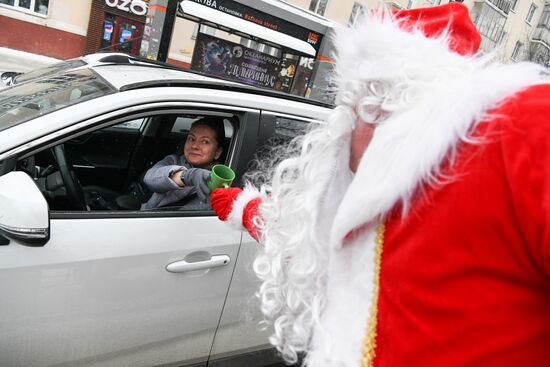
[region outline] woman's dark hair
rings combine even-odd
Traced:
[[[215,137],[219,147],[221,147],[224,152],[225,150],[225,136],[224,123],[222,118],[216,117],[212,117],[204,117],[192,123],[191,128],[198,126],[204,126],[208,127],[214,131]]]

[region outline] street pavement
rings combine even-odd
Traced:
[[[43,67],[62,60],[49,57],[11,49],[0,47],[0,73],[6,71],[26,72],[32,70]]]

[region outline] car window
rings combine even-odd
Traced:
[[[16,82],[20,83],[31,80],[40,78],[58,73],[86,65],[86,62],[80,59],[73,59],[55,63],[46,67],[33,70],[15,77]]]
[[[139,118],[137,119],[125,121],[123,122],[113,126],[115,128],[120,128],[134,130],[139,130],[142,128],[145,123],[147,119],[145,118]]]
[[[114,93],[114,89],[99,78],[89,69],[84,69],[61,75],[56,75],[22,84],[0,91],[0,131],[37,117],[87,100]]]
[[[185,132],[189,131],[190,127],[191,127],[192,123],[199,119],[198,117],[188,116],[179,116],[176,120],[173,127],[172,132],[174,133],[181,132]],[[225,137],[230,138],[233,134],[233,127],[232,123],[228,120],[224,118],[224,123]]]
[[[304,135],[309,127],[310,122],[297,118],[296,119],[280,116],[269,116],[268,118],[264,118],[265,122],[264,131],[263,135],[267,135],[267,139],[261,141],[254,155],[254,158],[249,162],[246,174],[244,175],[244,179],[251,182],[258,187],[262,185],[267,181],[272,169],[288,155],[287,150],[294,139]]]
[[[225,128],[218,133],[224,137],[223,149],[216,163],[226,163],[234,133],[238,125],[239,117],[229,113],[219,113],[213,114],[189,112],[185,113],[163,111],[117,121],[110,125],[78,136],[43,150],[18,162],[17,168],[32,176],[46,199],[51,211],[83,211],[110,212],[139,211],[143,213],[175,210],[188,212],[210,210],[209,204],[199,200],[196,192],[191,186],[187,187],[185,192],[169,179],[169,172],[163,167],[172,166],[193,167],[184,159],[183,146],[191,128],[192,123],[199,120],[209,119],[220,126],[231,126],[229,136]],[[147,176],[149,171],[159,167],[159,172],[148,181]],[[151,199],[153,204],[145,206]]]

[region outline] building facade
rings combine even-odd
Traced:
[[[284,86],[295,94],[311,94],[317,69],[324,69],[323,75],[328,75],[326,63],[330,61],[330,46],[323,40],[317,45],[313,56],[289,52],[275,42],[265,42],[259,37],[215,24],[212,20],[184,15],[181,6],[184,1],[168,0],[0,0],[0,46],[61,59],[65,59],[100,51],[118,51],[155,59],[160,54],[152,52],[155,41],[159,43],[156,25],[160,19],[171,26],[162,28],[166,51],[160,59],[185,68],[191,68],[197,40],[203,43],[209,36],[284,60],[284,64],[293,65],[290,70],[299,69],[303,80],[301,86]],[[530,60],[550,67],[550,0],[463,0],[482,36],[482,52],[497,52],[500,58],[507,62]],[[188,1],[203,5],[222,4],[233,4],[224,8],[251,8],[255,15],[243,20],[274,27],[281,33],[303,29],[299,32],[312,32],[322,39],[334,23],[345,25],[352,23],[364,8],[378,8],[380,0],[201,0]],[[400,9],[439,5],[450,0],[393,0],[389,3],[393,8]],[[325,77],[315,79],[321,84],[330,82]],[[172,13],[172,17],[165,22],[168,13]]]
[[[514,62],[530,60],[550,68],[550,1],[546,0],[463,0],[464,4],[469,8],[471,17],[482,36],[481,51],[486,52],[496,52],[501,60],[507,62]],[[315,12],[343,25],[351,23],[363,7],[376,8],[380,5],[378,1],[368,0],[288,0],[287,2]],[[394,9],[405,9],[439,5],[449,2],[449,0],[393,0],[389,2]]]
[[[5,47],[52,57],[60,59],[65,59],[79,56],[84,53],[92,0],[0,0],[0,47]]]

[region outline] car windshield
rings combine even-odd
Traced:
[[[0,131],[45,114],[91,99],[114,93],[115,89],[98,77],[90,69],[85,69],[62,74],[58,74],[12,87],[4,90],[0,90]]]
[[[38,69],[16,76],[15,79],[17,83],[21,83],[27,81],[40,78],[58,73],[86,65],[86,62],[80,59],[74,59],[70,60],[59,62],[43,68]]]

